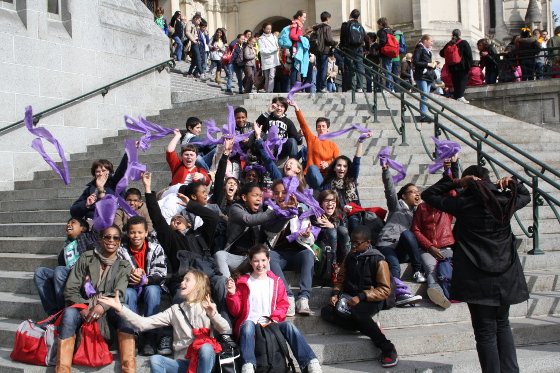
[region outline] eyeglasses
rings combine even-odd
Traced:
[[[324,199],[323,202],[326,203],[336,203],[336,199]]]
[[[112,241],[110,240],[116,241],[120,241],[122,237],[118,236],[105,235],[102,237],[104,241]]]

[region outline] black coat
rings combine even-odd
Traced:
[[[431,51],[427,50],[421,43],[418,43],[414,51],[413,56],[412,62],[414,66],[413,76],[415,80],[424,80],[430,82],[434,80],[433,68],[427,65],[432,62],[432,55]]]
[[[527,286],[519,258],[514,246],[514,238],[509,221],[504,224],[500,223],[490,212],[469,187],[456,197],[447,196],[448,192],[458,186],[448,178],[444,178],[422,193],[422,199],[427,203],[440,210],[451,214],[457,218],[453,231],[456,242],[453,260],[453,273],[451,295],[453,299],[471,303],[492,306],[506,305],[519,303],[528,299],[529,295]],[[530,203],[530,193],[523,185],[518,184],[518,192],[515,204],[515,211]],[[507,200],[509,192],[501,192],[492,184],[489,188],[500,202]]]

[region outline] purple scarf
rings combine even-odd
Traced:
[[[39,136],[33,140],[32,139],[31,147],[39,153],[45,161],[60,177],[66,185],[70,185],[70,176],[67,161],[62,147],[58,140],[45,128],[33,128],[33,120],[32,107],[28,106],[25,110],[24,122],[27,129],[32,135]],[[44,149],[42,139],[43,139],[51,143],[56,148],[57,152],[61,159],[62,163],[62,169],[57,165],[52,158],[48,155]]]
[[[140,143],[139,147],[145,152],[150,146],[150,142],[157,140],[166,136],[174,133],[174,129],[166,128],[151,122],[142,117],[137,121],[133,118],[125,114],[125,124],[128,129],[132,131],[139,132],[144,134],[140,139]]]
[[[432,140],[433,140],[436,146],[436,158],[433,163],[428,166],[428,170],[431,175],[435,173],[444,166],[444,161],[455,156],[459,152],[461,148],[459,144],[453,141],[449,140],[440,140],[432,136]]]
[[[208,120],[204,122],[207,128],[206,140],[194,142],[190,142],[190,144],[197,145],[214,145],[223,144],[224,139],[233,139],[233,148],[230,156],[233,156],[237,154],[244,158],[246,155],[242,149],[240,143],[249,138],[253,131],[243,134],[238,134],[236,131],[235,115],[233,106],[227,104],[228,114],[228,122],[222,126],[222,129],[219,128],[214,120]],[[214,136],[221,132],[223,137],[219,138]]]
[[[332,139],[345,134],[354,130],[358,130],[361,134],[359,138],[359,140],[363,141],[367,136],[366,134],[371,131],[370,130],[357,124],[352,124],[350,127],[336,131],[323,134],[319,136],[318,137],[319,140],[327,140]]]
[[[399,163],[390,158],[391,151],[391,147],[387,146],[378,153],[378,156],[381,167],[386,165],[393,170],[397,171],[397,175],[393,175],[393,182],[396,184],[403,180],[406,176],[406,171],[404,167]]]
[[[140,179],[142,173],[146,171],[146,166],[138,162],[138,154],[134,140],[128,139],[125,142],[125,151],[128,156],[128,162],[126,171],[124,175],[118,183],[115,190],[115,195],[107,195],[102,199],[96,202],[93,223],[96,230],[100,231],[112,225],[116,212],[120,206],[128,216],[137,216],[136,211],[128,205],[128,204],[121,196],[128,186],[129,179],[135,181]]]
[[[302,85],[303,84],[299,81],[297,81],[288,93],[287,98],[288,101],[291,101],[295,93],[296,93],[311,87],[313,85],[310,83],[306,83]]]
[[[279,137],[278,132],[278,127],[274,125],[275,126],[271,126],[268,132],[267,139],[263,143],[263,147],[264,151],[269,158],[276,161],[278,157],[282,150],[283,145],[287,140],[287,138],[283,138]]]

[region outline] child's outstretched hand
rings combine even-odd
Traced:
[[[114,297],[102,296],[98,298],[98,302],[102,304],[110,307],[114,309],[118,312],[120,312],[121,311],[123,307],[120,301],[119,294],[119,290],[114,291],[116,292]]]

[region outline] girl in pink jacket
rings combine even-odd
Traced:
[[[242,373],[253,373],[256,367],[255,344],[255,327],[257,323],[264,325],[272,322],[277,323],[281,332],[286,339],[302,371],[306,368],[309,373],[321,373],[321,368],[315,354],[300,332],[292,323],[285,321],[288,308],[288,299],[285,287],[281,279],[268,270],[270,260],[268,248],[262,244],[258,244],[249,249],[248,256],[250,269],[234,282],[233,278],[228,279],[226,303],[230,313],[235,319],[234,334],[238,339],[241,351]],[[244,269],[240,267],[239,272],[244,273]]]

